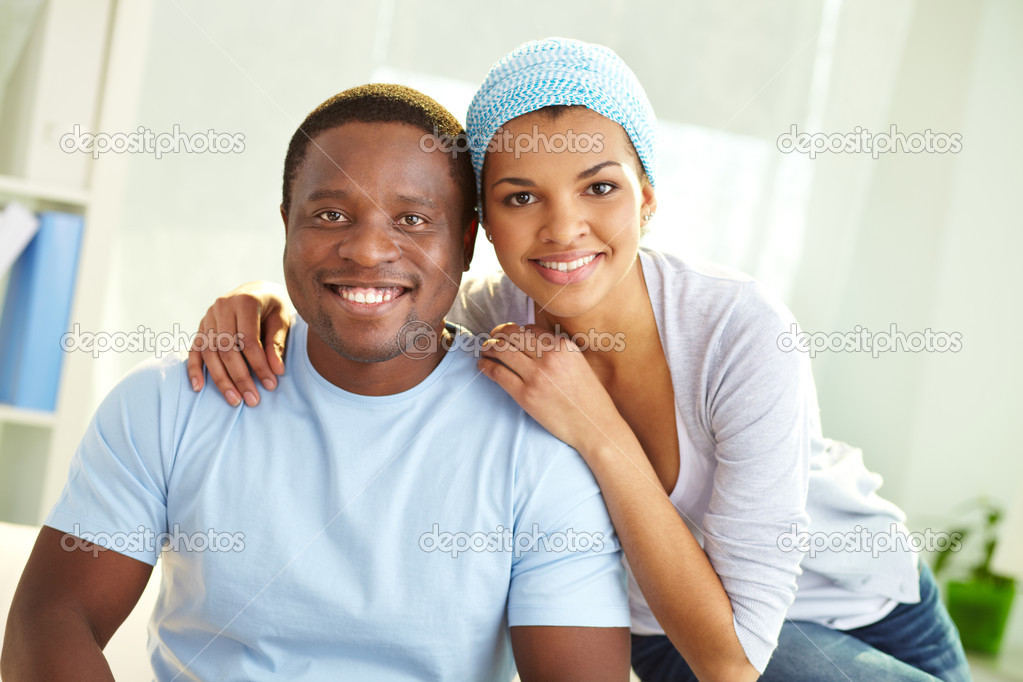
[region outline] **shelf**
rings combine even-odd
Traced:
[[[85,190],[56,186],[44,183],[34,182],[11,176],[0,175],[0,195],[22,198],[26,198],[72,206],[82,210],[88,205],[89,195]]]
[[[12,424],[42,428],[52,428],[56,422],[56,416],[54,413],[40,410],[28,409],[5,404],[0,404],[0,424]]]
[[[72,319],[96,329],[109,301],[84,292],[102,291],[107,284],[114,234],[125,195],[128,161],[113,153],[97,164],[91,153],[66,153],[59,143],[61,134],[79,124],[84,131],[134,130],[137,126],[136,109],[154,9],[152,0],[121,2],[114,0],[47,0],[39,4],[38,16],[25,25],[12,53],[13,66],[0,86],[0,207],[16,200],[32,212],[55,211],[81,216],[86,222],[79,251]],[[94,406],[71,399],[56,410],[36,410],[0,403],[0,520],[38,525],[63,488],[69,465]],[[93,379],[92,359],[82,354],[65,355],[59,393],[88,395]],[[0,274],[0,307],[4,304],[3,290],[8,274]]]

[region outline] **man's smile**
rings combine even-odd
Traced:
[[[327,288],[345,312],[358,315],[370,315],[374,316],[387,313],[400,304],[402,300],[408,298],[413,289],[409,287],[384,283],[374,286],[359,283],[359,285],[351,284],[328,284]]]
[[[344,300],[361,304],[371,305],[390,301],[406,293],[409,289],[398,286],[374,287],[342,285],[338,285],[333,288]]]

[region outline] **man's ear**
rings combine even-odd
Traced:
[[[288,221],[288,216],[286,212],[282,203],[279,208],[285,230],[285,235],[287,235]]]
[[[475,243],[479,225],[478,218],[474,217],[468,227],[464,230],[463,241],[463,272],[469,270],[474,251]]]

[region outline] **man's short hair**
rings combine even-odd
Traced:
[[[381,122],[396,122],[414,126],[431,135],[439,136],[443,140],[464,139],[465,131],[455,117],[435,100],[412,88],[395,84],[367,84],[348,89],[328,99],[310,113],[292,136],[287,152],[284,168],[282,205],[285,213],[289,211],[291,199],[291,187],[312,140],[321,133],[350,122],[376,123]],[[450,155],[450,171],[463,196],[461,219],[465,228],[473,217],[476,201],[475,180],[469,150],[449,144],[442,152]],[[434,144],[424,149],[438,149],[439,145]]]

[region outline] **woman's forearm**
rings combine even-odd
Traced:
[[[700,680],[756,680],[760,675],[748,660],[735,632],[731,602],[710,562],[664,491],[637,438],[623,420],[614,430],[606,426],[600,440],[580,451],[596,478],[630,567],[647,602],[665,633]]]
[[[542,329],[508,324],[496,327],[481,352],[480,370],[509,393],[523,409],[560,440],[576,448],[587,462],[598,483],[621,544],[637,582],[664,631],[701,680],[753,680],[759,676],[742,647],[735,630],[731,602],[709,560],[668,498],[641,444],[581,352],[562,338],[546,338],[556,352],[534,353]]]

